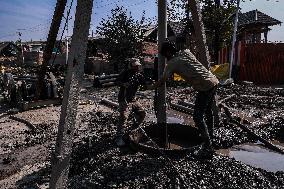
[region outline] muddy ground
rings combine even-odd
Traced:
[[[201,160],[193,158],[190,153],[183,156],[167,158],[162,155],[152,155],[135,151],[129,148],[118,148],[114,143],[118,115],[116,111],[99,103],[101,98],[107,98],[115,101],[118,89],[116,87],[105,89],[95,89],[91,87],[91,81],[86,80],[83,87],[87,89],[82,91],[81,96],[76,134],[74,138],[74,144],[69,177],[69,188],[284,188],[284,171],[271,172],[245,164],[232,158],[216,153],[212,160]],[[50,153],[54,146],[58,121],[60,114],[60,106],[52,106],[14,114],[12,115],[31,122],[36,129],[32,129],[25,124],[12,119],[6,114],[9,108],[1,104],[0,123],[0,188],[48,188],[50,169]],[[284,100],[284,88],[270,88],[244,84],[236,85],[222,87],[218,88],[218,98],[222,99],[232,94],[237,95],[224,102],[233,109],[234,115],[247,124],[249,128],[262,137],[271,141],[278,141],[284,143],[284,114],[283,110]],[[228,123],[228,119],[221,114],[221,120],[220,127],[215,128],[213,143],[216,150],[229,148],[235,145],[246,143],[256,143],[257,141],[241,129]],[[180,99],[187,101],[194,101],[194,94],[189,87],[179,86],[168,88],[168,92],[173,100]],[[151,124],[153,112],[153,91],[140,91],[138,96],[149,114],[143,126]],[[186,117],[186,124],[193,124],[191,116],[169,110],[174,115]]]

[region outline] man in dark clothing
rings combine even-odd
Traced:
[[[141,65],[139,59],[133,58],[129,59],[128,60],[128,69],[127,69],[120,73],[117,79],[117,83],[120,87],[119,94],[118,93],[119,113],[119,121],[117,129],[117,136],[116,142],[118,146],[122,146],[125,145],[125,144],[122,137],[124,133],[124,127],[125,121],[127,118],[127,108],[131,108],[134,113],[135,118],[136,122],[136,126],[138,126],[142,123],[144,119],[146,114],[144,109],[142,105],[136,100],[135,96],[139,86],[142,85],[146,85],[145,79],[143,75],[139,72],[139,68]]]
[[[196,153],[197,156],[206,158],[212,157],[213,153],[212,143],[210,138],[214,137],[213,136],[213,124],[214,124],[212,108],[215,98],[216,89],[219,82],[217,78],[199,62],[196,58],[188,49],[178,52],[177,51],[174,44],[168,41],[167,41],[162,44],[161,52],[160,53],[167,58],[167,62],[162,78],[151,87],[151,88],[160,86],[169,77],[174,73],[178,74],[198,92],[196,98],[194,109],[194,113],[193,117],[196,126],[200,129],[202,138],[204,139],[205,143],[202,149]],[[205,123],[204,117],[206,117],[206,121]]]

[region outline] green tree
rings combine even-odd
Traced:
[[[131,13],[127,15],[127,10],[123,7],[117,7],[111,10],[111,15],[106,19],[102,19],[97,29],[97,33],[103,37],[104,37],[103,50],[108,53],[108,57],[110,62],[114,65],[114,71],[117,72],[125,66],[125,61],[127,58],[140,56],[142,52],[143,29],[145,26],[146,21],[144,13],[140,21],[135,20],[131,15]]]
[[[226,45],[230,45],[233,31],[233,16],[235,12],[236,8],[236,0],[222,0],[222,4],[220,0],[200,0],[203,21],[206,33],[207,43],[211,55],[213,55],[213,60],[217,61],[218,55],[219,50]],[[169,19],[173,20],[175,19],[184,22],[189,21],[187,20],[191,18],[188,6],[188,0],[170,0],[169,5],[168,11]]]
[[[169,0],[168,2],[167,11],[168,19],[171,21],[185,21],[185,17],[186,19],[189,15],[188,6],[188,0]]]
[[[223,0],[223,3],[220,3],[220,0],[202,0],[203,5],[202,8],[202,13],[204,25],[206,29],[206,34],[209,50],[210,50],[214,60],[217,61],[218,57],[218,53],[220,49],[227,45],[231,45],[232,36],[233,32],[233,27],[234,21],[233,23],[234,14],[236,10],[236,1],[234,0]]]

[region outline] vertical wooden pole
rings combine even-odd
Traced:
[[[208,70],[209,68],[209,55],[208,48],[206,44],[206,37],[203,23],[202,18],[201,12],[200,5],[198,0],[188,0],[188,3],[192,14],[193,22],[195,33],[197,40],[197,48],[200,54],[200,61]]]
[[[43,56],[43,60],[42,64],[38,73],[37,94],[37,96],[38,98],[44,96],[44,80],[47,69],[48,64],[52,54],[53,49],[55,44],[59,29],[65,9],[67,2],[67,0],[57,0],[56,6],[55,8],[53,17],[48,36],[47,41],[47,43],[44,50]]]
[[[68,68],[64,90],[63,103],[62,101],[61,113],[58,128],[58,132],[55,149],[55,152],[52,157],[52,170],[50,184],[51,189],[63,188],[67,188],[67,183],[69,168],[69,163],[72,150],[73,136],[74,132],[77,113],[79,92],[81,81],[82,80],[84,64],[86,56],[87,44],[91,18],[93,2],[93,0],[78,0],[77,4],[75,20],[71,45],[70,55],[68,61]]]
[[[159,51],[160,51],[162,43],[164,42],[166,37],[167,37],[167,15],[166,11],[167,9],[166,0],[158,0],[158,47]],[[157,119],[158,125],[164,126],[163,127],[164,130],[165,128],[165,143],[168,144],[167,139],[167,131],[166,120],[167,122],[166,113],[166,100],[165,96],[166,92],[166,84],[163,84],[162,86],[158,88],[158,96],[157,101],[158,99],[157,106],[158,104]],[[159,52],[158,57],[158,76],[160,79],[163,73],[166,61],[165,57],[163,57]]]

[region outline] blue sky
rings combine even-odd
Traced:
[[[32,40],[46,40],[56,2],[56,0],[0,0],[0,41],[17,40],[19,37],[16,32],[21,32],[23,41]],[[144,9],[146,13],[146,16],[152,18],[157,15],[157,8],[154,0],[94,0],[94,5],[92,19],[92,23],[90,31],[95,29],[101,20],[103,18],[110,14],[110,10],[116,6],[116,3],[123,6],[132,12],[133,17],[137,19],[141,18]],[[269,0],[271,1],[263,0],[247,0],[241,3],[242,12],[244,12],[257,9],[283,22],[284,22],[284,0]],[[280,26],[274,26],[268,36],[268,40],[273,41],[284,41],[284,23]],[[72,25],[73,27],[76,0],[74,0],[73,8],[71,12],[72,19],[69,23],[69,30],[72,34]],[[71,0],[68,0],[68,5],[70,5]],[[63,29],[63,23],[61,27]]]

